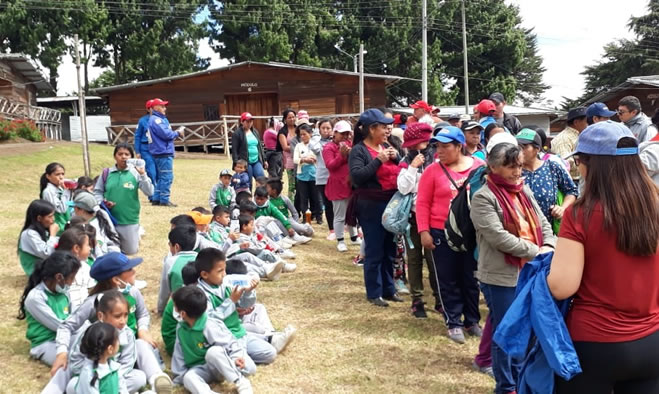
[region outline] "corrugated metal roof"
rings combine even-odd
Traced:
[[[659,87],[659,75],[652,75],[648,76],[637,76],[628,78],[626,81],[615,87],[611,88],[596,95],[590,98],[581,104],[581,106],[587,106],[595,102],[603,102],[607,101],[616,95],[619,91],[627,89],[636,85],[643,84],[652,86]]]
[[[256,65],[291,69],[342,75],[359,76],[359,73],[347,71],[284,63],[272,62],[265,63],[261,62],[245,61],[224,66],[192,73],[160,78],[151,80],[135,82],[100,88],[91,90],[97,94],[102,94],[125,89],[151,85],[162,82],[166,82],[219,72],[250,65]],[[364,78],[371,78],[384,79],[393,82],[400,80],[408,80],[419,81],[421,80],[397,76],[378,74],[371,74],[365,73]]]
[[[21,54],[0,54],[0,60],[10,63],[13,69],[20,73],[23,77],[36,86],[37,90],[42,91],[54,91],[48,80],[43,75],[40,69],[28,56]]]
[[[58,96],[54,97],[45,97],[37,98],[37,103],[42,103],[67,102],[78,101],[78,96]],[[85,96],[85,100],[88,101],[103,100],[103,98],[99,96]]]

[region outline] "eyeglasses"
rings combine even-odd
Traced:
[[[627,113],[630,113],[630,111],[622,110],[617,110],[617,112],[619,115],[623,115]]]

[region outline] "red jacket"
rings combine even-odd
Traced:
[[[349,198],[352,194],[352,190],[349,175],[348,157],[341,156],[339,145],[333,142],[329,142],[324,147],[322,153],[323,159],[330,174],[325,189],[325,196],[331,201],[341,200]],[[351,146],[351,141],[343,141],[349,146]]]

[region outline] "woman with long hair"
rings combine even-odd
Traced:
[[[296,144],[298,143],[296,132],[296,112],[292,109],[288,108],[282,112],[282,121],[284,125],[279,131],[277,137],[277,144],[276,149],[281,149],[283,156],[283,167],[286,171],[288,184],[288,195],[289,199],[295,199],[296,183],[295,164],[293,160],[293,156]]]
[[[278,131],[282,128],[283,124],[278,121],[273,117],[271,117],[268,123],[268,127],[264,132],[263,139],[265,150],[265,160],[268,164],[268,174],[270,178],[281,178],[283,173],[283,163],[282,148],[280,144],[278,144]]]
[[[568,381],[556,378],[556,393],[653,393],[659,390],[659,316],[659,259],[657,253],[659,237],[659,189],[649,177],[638,155],[638,142],[628,128],[620,123],[605,121],[588,126],[579,136],[574,157],[581,178],[585,180],[583,194],[565,213],[547,281],[549,289],[554,297],[560,300],[573,297],[572,305],[566,320],[583,372]]]

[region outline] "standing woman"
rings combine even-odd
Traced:
[[[325,191],[329,176],[329,171],[326,166],[322,153],[325,146],[332,141],[332,125],[329,119],[323,119],[318,122],[320,135],[320,139],[313,137],[310,146],[317,158],[316,167],[316,188],[320,197],[320,201],[324,207],[325,214],[329,231],[328,240],[333,241],[337,238],[334,233],[334,215],[332,203],[327,197]],[[316,218],[318,224],[322,224],[322,214]]]
[[[268,174],[270,178],[281,178],[283,174],[283,159],[281,147],[278,143],[278,133],[282,126],[283,125],[272,117],[269,120],[268,127],[264,132],[263,138],[265,149],[265,161],[267,162],[268,170]]]
[[[290,108],[283,111],[283,118],[284,126],[279,131],[277,137],[277,149],[281,149],[283,155],[284,169],[286,170],[288,187],[288,195],[289,199],[294,199],[296,187],[296,175],[294,170],[295,166],[293,159],[294,148],[297,143],[296,128],[295,124],[296,118],[296,112]]]
[[[263,150],[263,146],[259,132],[253,126],[253,116],[248,112],[243,112],[240,117],[241,125],[232,135],[232,154],[233,166],[235,167],[237,161],[241,159],[248,163],[247,170],[249,177],[250,191],[252,184],[252,179],[256,177],[260,177],[264,176],[264,168],[267,169],[268,165],[264,160],[265,156]]]
[[[556,378],[556,393],[655,393],[659,391],[659,308],[659,260],[657,252],[659,237],[659,190],[648,175],[638,155],[638,143],[629,129],[620,123],[605,121],[588,126],[579,136],[576,148],[575,163],[585,184],[583,194],[565,213],[547,281],[551,294],[559,300],[574,297],[566,322],[583,371],[568,381]]]
[[[509,143],[499,143],[488,154],[486,182],[472,197],[470,215],[477,233],[477,243],[479,252],[477,276],[490,313],[490,321],[494,333],[514,299],[519,272],[525,263],[541,253],[552,250],[555,240],[551,227],[534,198],[530,189],[524,185],[522,174],[522,152],[519,146]],[[495,393],[500,394],[515,392],[519,369],[519,365],[504,352],[492,340],[492,368],[496,382]]]
[[[310,147],[313,130],[311,124],[302,124],[297,127],[297,137],[300,142],[296,145],[294,153],[294,161],[297,167],[296,174],[297,187],[299,196],[301,212],[305,214],[308,210],[312,210],[313,218],[323,214],[320,210],[319,196],[315,184],[317,157]]]
[[[386,300],[398,302],[403,301],[396,292],[393,277],[393,262],[396,252],[396,247],[393,234],[385,230],[382,224],[382,216],[387,204],[397,189],[397,177],[400,170],[398,166],[399,157],[396,149],[386,144],[387,125],[392,124],[394,119],[386,118],[382,112],[376,109],[370,109],[362,113],[355,127],[354,144],[349,156],[350,177],[354,188],[354,195],[347,212],[355,212],[363,231],[365,239],[364,277],[367,300],[377,306],[388,307]]]
[[[435,271],[437,275],[441,301],[450,339],[458,343],[465,343],[463,328],[471,335],[479,337],[483,334],[479,324],[480,316],[478,308],[479,289],[474,274],[476,262],[472,253],[466,252],[455,252],[448,245],[445,234],[445,222],[448,217],[450,203],[457,194],[457,190],[464,182],[472,171],[484,164],[480,159],[464,155],[465,136],[459,128],[452,126],[446,126],[430,141],[437,144],[437,156],[439,160],[431,165],[423,172],[419,184],[416,207],[416,219],[422,246],[433,251],[433,259]]]
[[[139,247],[139,217],[141,208],[138,193],[139,188],[147,197],[153,194],[154,188],[143,167],[136,167],[127,164],[127,160],[134,156],[133,147],[122,142],[116,146],[114,150],[115,166],[104,169],[102,174],[99,178],[94,189],[94,196],[99,203],[104,201],[117,221],[116,231],[119,235],[121,251],[125,254],[137,254]]]

